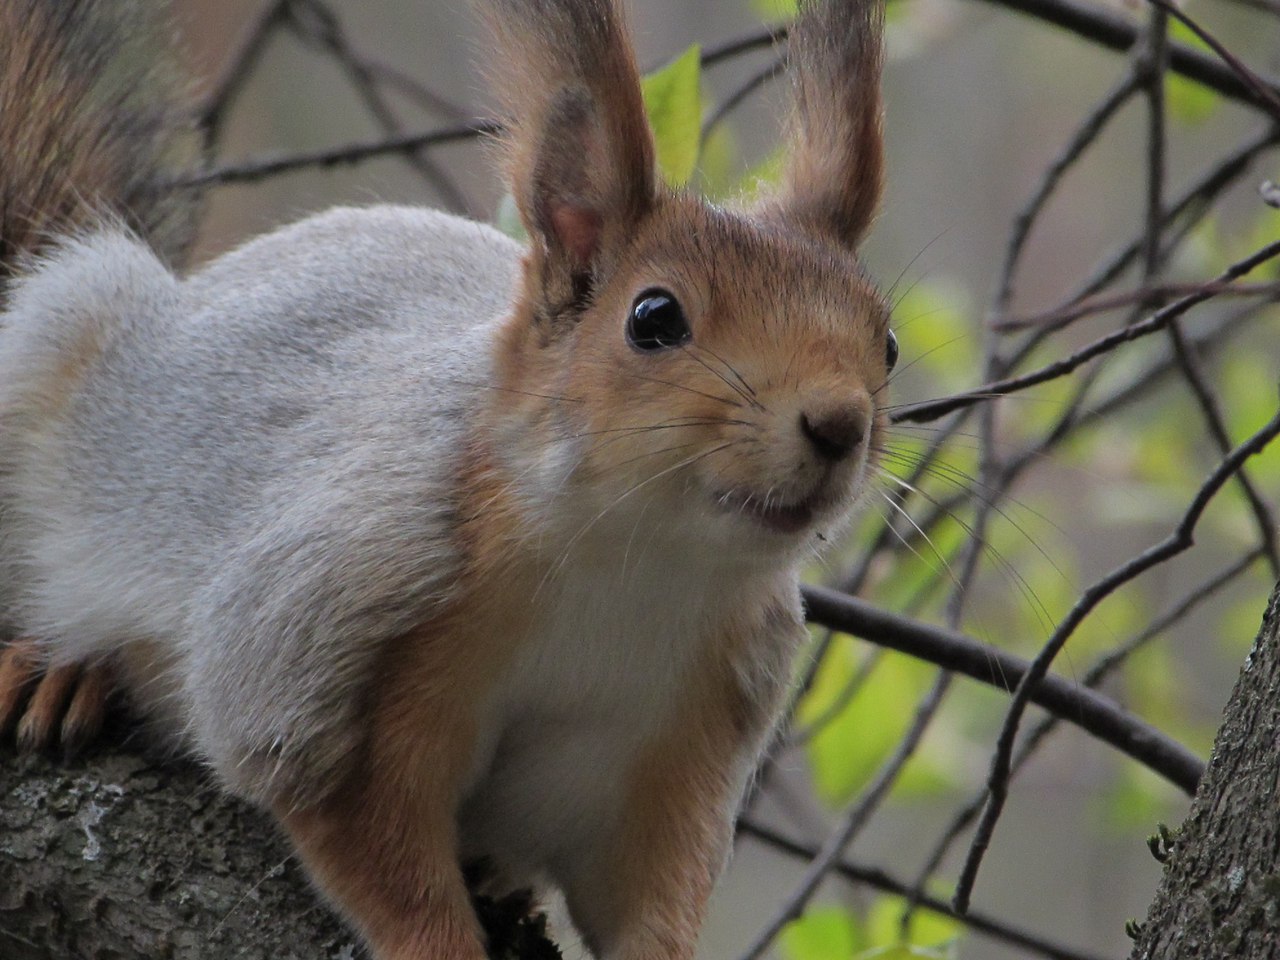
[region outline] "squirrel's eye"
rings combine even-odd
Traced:
[[[642,293],[634,302],[627,322],[626,331],[627,340],[635,348],[641,351],[648,352],[679,346],[691,338],[691,332],[681,306],[672,294],[662,289],[651,289]]]
[[[899,346],[896,336],[892,330],[887,332],[886,345],[886,365],[887,371],[892,371],[897,363],[899,355]]]

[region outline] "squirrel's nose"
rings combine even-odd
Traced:
[[[855,406],[844,406],[825,410],[801,412],[799,428],[820,458],[834,462],[844,459],[855,451],[866,435],[866,417],[863,411]]]

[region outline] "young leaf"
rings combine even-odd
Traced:
[[[780,953],[788,960],[848,960],[855,950],[866,949],[867,940],[856,918],[846,909],[839,907],[818,907],[806,911],[801,917],[784,927],[779,938]]]
[[[699,45],[694,44],[674,61],[643,78],[642,89],[650,124],[655,138],[657,164],[665,180],[673,186],[683,186],[690,178],[698,161],[702,108],[700,89],[701,54]]]
[[[761,18],[767,21],[781,21],[791,19],[796,15],[798,8],[798,0],[752,0],[752,7]]]
[[[885,896],[877,899],[866,920],[868,935],[873,943],[896,944],[944,953],[964,935],[965,927],[958,920],[924,909],[913,912],[905,937],[901,928],[900,921],[905,905],[905,898],[893,896]]]
[[[507,192],[502,196],[497,209],[495,219],[495,226],[502,232],[522,243],[528,243],[528,235],[521,221],[513,194]]]

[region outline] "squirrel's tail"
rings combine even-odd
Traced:
[[[174,172],[190,165],[198,150],[190,109],[185,104],[187,84],[176,65],[163,4],[147,0],[0,0],[0,305],[9,276],[18,264],[60,236],[77,232],[105,216],[121,220],[142,236],[163,259],[176,263],[182,259],[194,231],[196,196],[169,186]]]

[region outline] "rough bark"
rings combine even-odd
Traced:
[[[1274,960],[1280,956],[1280,584],[1271,598],[1261,629],[1233,690],[1205,775],[1186,821],[1173,839],[1163,878],[1132,952],[1130,960]]]
[[[114,752],[69,764],[39,758],[0,762],[0,955],[9,960],[234,957],[251,960],[356,957],[356,941],[311,892],[296,861],[265,815],[219,792],[195,766],[160,766],[128,753]]]
[[[309,886],[302,869],[267,816],[219,791],[204,771],[192,764],[161,764],[122,750],[111,750],[74,763],[0,755],[0,959],[21,960],[364,960],[364,951]],[[543,935],[542,917],[529,915],[528,899],[519,894],[496,901],[480,897],[476,905],[495,957],[551,960],[559,955]]]

